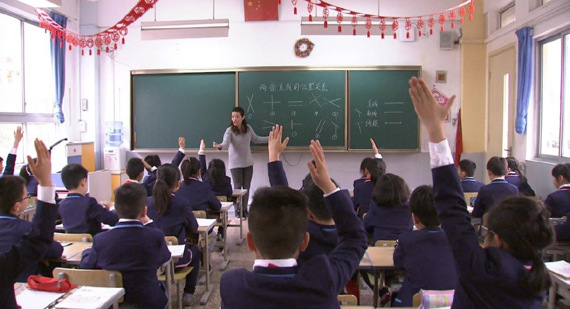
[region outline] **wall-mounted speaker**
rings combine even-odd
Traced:
[[[444,32],[440,32],[440,49],[445,50],[449,50],[453,49],[455,40],[454,31],[442,31]]]

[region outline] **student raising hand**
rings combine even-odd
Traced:
[[[178,140],[179,148],[184,149],[185,149],[185,138],[183,137],[179,137]]]
[[[326,164],[323,148],[318,140],[311,140],[310,149],[315,164],[313,166],[312,162],[307,162],[307,165],[312,178],[315,183],[326,195],[332,192],[337,189],[336,185],[332,181],[329,175],[328,168]]]
[[[282,137],[283,127],[279,125],[275,125],[272,129],[269,135],[268,148],[269,162],[280,161],[280,154],[283,152],[287,145],[290,137],[286,137],[282,142]]]
[[[14,130],[14,139],[13,148],[17,149],[19,145],[19,144],[23,137],[23,133],[22,128],[21,126],[18,126],[16,130],[15,132]]]
[[[51,174],[51,155],[44,143],[40,140],[36,138],[34,141],[34,145],[37,153],[37,159],[35,163],[31,156],[27,156],[29,169],[38,181],[40,186],[45,187],[52,187]]]

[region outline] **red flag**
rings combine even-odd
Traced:
[[[278,0],[244,0],[244,5],[245,21],[259,21],[274,20],[278,20]]]
[[[462,129],[461,118],[461,109],[459,109],[458,113],[457,124],[456,139],[455,156],[454,160],[456,166],[459,166],[459,162],[461,158],[461,155],[463,151]]]

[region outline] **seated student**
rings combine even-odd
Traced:
[[[464,159],[459,162],[459,173],[461,181],[461,186],[464,193],[479,192],[479,189],[485,185],[484,183],[477,181],[473,178],[476,168],[476,163],[468,159]]]
[[[519,190],[519,194],[527,196],[534,196],[536,195],[533,189],[529,185],[526,177],[519,167],[519,163],[516,158],[512,157],[507,157],[508,173],[505,177],[506,181],[516,186]]]
[[[186,278],[186,284],[184,289],[183,302],[184,306],[192,306],[200,264],[199,253],[197,246],[187,244],[186,235],[190,233],[197,233],[198,227],[197,221],[193,214],[189,202],[185,199],[175,194],[180,185],[180,172],[177,167],[170,164],[164,164],[159,167],[157,171],[157,178],[152,196],[147,198],[148,212],[148,216],[154,221],[154,225],[161,229],[164,233],[164,235],[178,237],[178,244],[186,244],[186,249],[183,256],[174,267],[181,268],[192,265],[193,269]]]
[[[364,163],[364,179],[362,178],[354,181],[353,186],[354,190],[352,200],[359,216],[361,219],[363,214],[368,212],[372,199],[372,190],[378,178],[386,173],[386,165],[380,153],[379,153],[374,140],[370,138],[371,143],[375,153],[375,159],[369,158],[362,161],[361,168]]]
[[[23,138],[23,134],[21,126],[18,126],[14,134],[14,140],[13,147],[7,157],[6,161],[6,165],[4,167],[4,159],[0,156],[0,173],[1,173],[0,177],[7,175],[14,175],[15,164],[17,153],[17,149],[22,138]]]
[[[373,243],[379,240],[396,240],[401,234],[412,230],[413,226],[413,222],[408,200],[410,194],[409,187],[401,177],[388,173],[379,178],[372,192],[372,203],[368,212],[363,221],[367,232],[372,233]]]
[[[393,256],[395,266],[406,271],[403,283],[391,307],[411,307],[413,296],[421,290],[450,290],[455,289],[457,278],[455,263],[449,243],[444,232],[440,227],[440,222],[433,201],[433,188],[424,184],[413,191],[410,200],[410,207],[416,230],[404,233],[398,239],[398,243]]]
[[[139,184],[128,183],[118,187],[115,199],[115,207],[120,218],[116,226],[107,232],[96,235],[91,249],[86,249],[83,253],[80,268],[89,269],[101,269],[117,271],[121,272],[125,291],[123,306],[130,308],[165,308],[168,301],[168,293],[162,283],[158,281],[156,272],[159,267],[170,259],[171,255],[166,245],[163,232],[159,229],[144,226],[141,220],[146,221],[146,193],[144,187]]]
[[[34,176],[30,168],[29,169],[29,164],[26,164],[21,167],[19,174],[19,176],[25,179],[27,191],[30,196],[37,196],[37,193],[38,181]],[[33,162],[35,162],[36,158],[35,159],[34,157]]]
[[[570,163],[566,163],[562,164],[558,164],[552,169],[553,183],[557,190],[554,192],[549,194],[545,200],[544,203],[551,213],[551,217],[556,218],[560,218],[566,215],[570,210]]]
[[[6,252],[0,253],[0,308],[7,309],[14,309],[19,308],[16,302],[14,291],[14,284],[20,274],[24,272],[32,265],[36,265],[47,252],[52,243],[57,213],[57,207],[55,203],[55,189],[52,185],[51,178],[51,166],[50,153],[42,141],[36,139],[34,143],[37,154],[37,159],[34,163],[28,155],[28,162],[30,169],[36,176],[40,186],[37,190],[36,213],[32,222],[32,227],[29,233],[23,235],[21,239]],[[18,204],[27,204],[28,197],[26,188],[22,181],[16,176],[5,176],[0,179],[0,207],[5,208],[4,202],[11,205]],[[13,187],[14,182],[20,182],[18,187]]]
[[[337,188],[330,178],[323,151],[318,141],[311,141],[310,149],[316,164],[307,163],[314,182],[325,194],[325,203],[329,206],[338,229],[339,241],[336,248],[328,255],[319,255],[298,267],[295,259],[306,247],[309,241],[309,237],[306,231],[307,221],[307,198],[297,190],[282,186],[258,189],[254,195],[249,214],[249,230],[247,237],[248,248],[256,253],[253,271],[242,269],[230,270],[223,274],[220,282],[221,308],[341,308],[336,297],[355,272],[366,249],[366,234],[359,219],[354,212],[348,192]]]
[[[61,201],[59,205],[59,213],[62,219],[63,227],[67,233],[87,233],[94,235],[101,232],[101,223],[107,224],[113,226],[118,222],[119,218],[115,212],[107,209],[108,205],[103,206],[94,198],[87,196],[88,184],[88,172],[82,165],[75,163],[70,163],[63,168],[61,174],[62,181],[69,192],[66,198]]]
[[[507,173],[507,163],[505,158],[494,156],[487,163],[487,170],[488,176],[491,181],[490,183],[480,188],[477,198],[475,200],[472,215],[475,218],[482,218],[485,213],[486,213],[501,200],[507,197],[518,195],[518,191],[517,187],[509,183],[505,180],[505,176]]]
[[[139,158],[132,158],[127,162],[126,173],[129,178],[123,183],[137,183],[142,184],[142,180],[144,175],[145,164],[144,161]]]
[[[219,213],[221,206],[221,202],[219,201],[208,183],[202,182],[200,179],[200,163],[194,156],[182,161],[181,168],[183,180],[176,194],[180,197],[186,199],[191,207],[193,211],[202,210],[206,211],[207,216],[210,217],[210,213]]]
[[[143,184],[147,191],[147,196],[152,196],[153,192],[154,185],[156,180],[156,171],[159,166],[161,166],[161,161],[159,155],[147,155],[144,159],[145,163],[146,161],[145,168],[147,169],[148,175],[143,181]],[[184,158],[185,156],[185,137],[179,137],[178,140],[179,147],[178,151],[171,162],[172,166],[178,167]]]
[[[483,229],[486,233],[483,247],[479,246],[478,236],[470,222],[457,171],[453,164],[453,158],[444,130],[444,120],[453,104],[454,95],[446,106],[440,106],[432,96],[431,90],[423,80],[413,77],[410,81],[410,91],[415,110],[427,130],[429,137],[430,164],[432,168],[434,199],[440,221],[446,234],[456,261],[459,283],[456,285],[452,308],[541,308],[546,292],[550,283],[548,272],[541,257],[541,250],[551,244],[553,240],[552,228],[549,223],[547,210],[534,199],[523,197],[508,197],[490,210],[487,225]]]
[[[203,138],[200,144],[200,148],[198,153],[201,171],[201,175],[202,181],[210,184],[212,190],[216,196],[226,196],[229,200],[232,196],[233,190],[231,183],[231,178],[226,175],[226,170],[224,161],[219,159],[214,159],[210,161],[206,168],[205,144]]]

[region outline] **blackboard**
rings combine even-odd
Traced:
[[[349,70],[349,77],[349,149],[353,150],[362,149],[371,149],[370,137],[374,138],[379,149],[388,150],[419,150],[419,122],[408,92],[409,86],[408,81],[413,76],[419,76],[421,67],[409,67],[404,69],[368,70]]]
[[[198,148],[200,139],[205,139],[207,147],[214,141],[220,142],[226,129],[229,125],[231,112],[236,102],[236,72],[214,72],[210,73],[131,74],[132,108],[131,149],[170,149],[177,148],[179,135],[185,137],[187,148]]]
[[[264,136],[268,135],[273,125],[278,124],[282,125],[284,129],[284,135],[290,138],[288,147],[307,147],[312,139],[318,139],[324,147],[346,149],[346,70],[292,70],[288,71],[254,71],[240,72],[238,78],[238,105],[245,109],[247,122],[254,128],[256,134]]]

